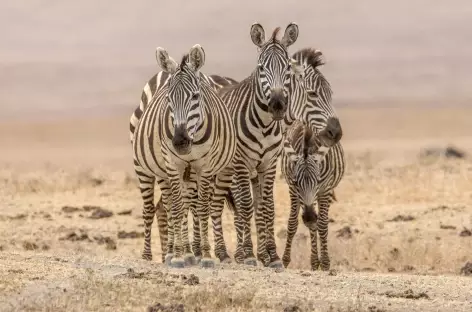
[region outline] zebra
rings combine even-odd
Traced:
[[[215,240],[215,255],[222,261],[229,259],[224,242],[221,221],[221,216],[225,199],[229,191],[234,195],[235,211],[234,221],[237,233],[238,244],[235,256],[236,262],[255,265],[257,261],[253,251],[249,228],[253,209],[250,182],[252,172],[256,171],[260,184],[254,197],[259,199],[258,207],[255,211],[255,220],[257,231],[257,257],[265,266],[283,267],[277,254],[273,229],[274,210],[273,195],[273,186],[275,175],[277,158],[281,152],[284,127],[283,121],[291,101],[290,93],[290,84],[292,76],[292,62],[287,50],[297,40],[299,31],[296,23],[291,23],[286,27],[284,35],[281,40],[277,39],[280,26],[274,30],[270,39],[266,41],[264,28],[258,23],[254,23],[251,27],[250,33],[252,41],[258,48],[258,64],[252,74],[237,84],[221,90],[219,94],[229,109],[235,123],[237,140],[237,149],[231,170],[226,170],[217,175],[211,215]],[[243,247],[243,234],[249,231],[249,237],[244,237],[246,242]]]
[[[334,190],[343,177],[345,168],[345,161],[343,149],[339,140],[342,136],[342,131],[338,120],[330,119],[325,129],[317,135],[308,127],[299,122],[294,124],[292,128],[288,130],[284,145],[284,150],[282,154],[282,162],[281,171],[289,187],[290,200],[291,204],[287,230],[287,238],[284,253],[282,258],[284,266],[288,266],[291,260],[291,245],[298,226],[298,218],[300,207],[302,208],[302,219],[305,225],[309,229],[311,241],[311,270],[318,270],[319,266],[323,270],[329,270],[330,262],[327,243],[328,227],[328,211],[331,204],[336,200]],[[318,257],[317,232],[319,232],[321,247],[320,245],[321,258]],[[334,141],[330,133],[336,133],[336,138]],[[315,203],[318,203],[318,215],[315,210]]]
[[[140,104],[134,111],[130,119],[129,128],[131,145],[133,142],[134,132],[139,121],[144,111],[150,104],[156,91],[166,84],[170,77],[170,73],[165,71],[160,71],[151,77],[145,85],[142,91]],[[185,255],[184,260],[189,265],[199,261],[194,256],[201,257],[200,236],[200,228],[196,211],[196,204],[195,199],[187,198],[193,215],[194,231],[193,255],[188,236],[188,218],[183,217],[182,230],[182,237],[184,244]],[[162,257],[162,262],[165,262],[166,249],[168,241],[168,235],[173,235],[168,231],[167,220],[167,212],[162,201],[162,197],[159,197],[154,208],[155,213],[158,226]],[[200,78],[205,80],[217,91],[224,87],[238,83],[235,79],[228,77],[214,74],[207,76],[200,73]],[[145,235],[144,240],[144,250],[141,257],[146,260],[152,260],[151,241],[151,229],[149,235]],[[195,194],[197,189],[194,179],[190,178],[188,189],[190,194]],[[150,228],[152,227],[153,219],[150,219]],[[191,176],[193,177],[195,173],[193,170]]]
[[[189,53],[184,55],[180,64],[176,63],[163,48],[156,48],[156,58],[161,68],[171,76],[153,95],[151,103],[144,109],[135,128],[132,140],[135,170],[138,177],[143,203],[143,215],[145,223],[145,237],[150,237],[150,231],[156,208],[154,204],[154,183],[157,182],[161,190],[164,206],[170,207],[167,220],[175,235],[167,241],[166,256],[172,267],[185,267],[182,240],[182,220],[185,209],[183,198],[186,193],[189,169],[195,170],[198,192],[198,204],[197,211],[202,234],[202,255],[201,266],[206,267],[214,267],[214,261],[211,257],[208,236],[209,197],[213,188],[214,176],[229,165],[232,161],[236,150],[236,136],[233,121],[226,106],[206,79],[200,79],[204,75],[199,71],[205,62],[205,52],[199,44],[192,46]],[[143,258],[151,247],[144,245]]]

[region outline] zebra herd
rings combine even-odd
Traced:
[[[322,52],[312,49],[302,49],[290,56],[287,48],[296,42],[299,32],[297,24],[289,23],[281,39],[277,38],[280,28],[276,28],[267,40],[263,26],[257,23],[251,25],[250,36],[258,51],[256,65],[252,73],[239,82],[229,77],[203,74],[201,70],[206,60],[204,49],[197,43],[178,63],[162,48],[156,49],[156,59],[162,70],[148,81],[143,90],[139,107],[135,109],[130,121],[130,133],[135,169],[143,202],[144,234],[143,258],[151,261],[151,232],[154,216],[157,218],[163,257],[162,261],[177,269],[199,263],[203,267],[214,267],[216,262],[212,257],[207,224],[211,216],[214,239],[214,253],[220,262],[231,262],[223,235],[222,216],[224,204],[233,212],[237,243],[234,259],[236,263],[256,265],[259,260],[265,267],[280,268],[289,266],[292,241],[298,225],[299,211],[302,207],[302,220],[309,230],[311,238],[311,269],[328,270],[330,265],[327,243],[329,206],[335,200],[334,189],[344,175],[344,157],[341,145],[342,129],[331,103],[331,87],[318,68],[324,64]],[[274,197],[273,192],[277,161],[281,157],[281,170],[289,187],[291,207],[287,231],[287,241],[282,261],[277,253],[274,229]],[[255,217],[257,249],[255,256],[251,232],[251,218]],[[188,233],[188,220],[189,210],[193,216],[193,241],[191,246]],[[154,183],[160,186],[161,196],[154,205]],[[318,257],[317,232],[320,238],[320,257]]]

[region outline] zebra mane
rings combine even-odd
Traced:
[[[278,38],[276,38],[280,30],[280,27],[276,27],[273,32],[271,38],[272,42],[276,42],[274,41]]]
[[[314,69],[325,64],[325,59],[321,51],[311,48],[305,48],[295,52],[292,56],[293,58],[298,59],[305,60],[307,64],[312,66]]]
[[[182,70],[184,66],[186,66],[188,61],[189,55],[187,52],[186,54],[184,54],[182,58],[179,66],[181,70]]]

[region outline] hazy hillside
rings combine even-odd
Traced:
[[[261,22],[269,34],[275,26],[285,27],[289,21],[296,21],[300,27],[300,38],[291,51],[308,46],[317,47],[325,53],[328,63],[324,70],[332,83],[335,93],[336,105],[366,104],[385,105],[413,104],[420,103],[432,105],[467,104],[472,97],[468,87],[472,82],[472,27],[472,2],[464,0],[447,2],[420,0],[381,1],[377,0],[343,1],[297,1],[295,5],[284,1],[195,1],[90,1],[31,0],[27,1],[3,1],[0,5],[0,103],[3,116],[16,115],[27,110],[31,112],[82,112],[99,107],[102,112],[130,110],[137,103],[144,82],[156,69],[154,50],[156,46],[163,46],[177,59],[195,43],[201,43],[207,52],[207,63],[204,69],[206,73],[223,73],[240,80],[254,68],[256,50],[249,39],[249,27],[255,21]]]

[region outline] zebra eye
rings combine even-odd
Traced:
[[[197,92],[198,93],[194,93],[191,99],[195,101],[199,99],[199,93]]]

